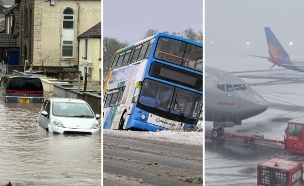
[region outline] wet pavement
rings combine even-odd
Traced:
[[[79,136],[81,135],[55,135],[47,133],[43,128],[36,123],[36,118],[38,114],[41,104],[26,104],[6,103],[0,100],[0,147],[1,151],[0,156],[0,185],[7,184],[9,180],[14,185],[46,185],[50,186],[55,185],[71,185],[75,186],[92,185],[101,185],[101,135]]]

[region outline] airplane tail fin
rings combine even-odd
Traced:
[[[282,46],[274,34],[269,27],[265,27],[265,31],[267,42],[268,47],[268,51],[272,60],[273,63],[277,65],[281,64],[291,64],[291,62],[290,58],[288,54]]]

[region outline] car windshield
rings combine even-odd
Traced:
[[[8,90],[22,90],[39,91],[43,91],[43,88],[41,80],[38,78],[20,77],[15,77],[10,79],[8,84],[7,87]]]
[[[52,112],[54,116],[71,117],[78,117],[93,118],[94,116],[94,115],[88,104],[84,103],[66,102],[55,102],[53,103]]]

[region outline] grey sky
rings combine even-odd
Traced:
[[[303,56],[304,40],[304,10],[304,0],[298,0],[289,1],[283,0],[212,0],[205,0],[205,28],[205,34],[206,58],[209,56],[223,56],[255,54],[258,55],[268,55],[267,50],[266,39],[264,31],[264,27],[266,26],[270,27],[280,42],[290,55],[295,56]],[[290,41],[294,42],[292,46],[288,45]],[[250,44],[246,45],[247,40]],[[206,59],[206,64],[208,64],[208,60]]]
[[[103,0],[103,33],[104,37],[113,37],[122,42],[126,42],[133,43],[141,40],[148,29],[154,29],[159,31],[180,32],[188,28],[193,28],[195,32],[202,29],[202,25],[203,5],[202,0],[114,0],[116,1],[108,0]]]

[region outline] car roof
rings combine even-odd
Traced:
[[[18,75],[20,74],[16,75],[12,74],[13,75],[3,75],[3,78],[5,76],[11,79],[12,78],[30,78],[41,79],[37,76],[29,75]]]
[[[87,102],[81,99],[67,98],[54,97],[49,99],[53,101],[51,102],[67,102],[82,103],[87,103]]]

